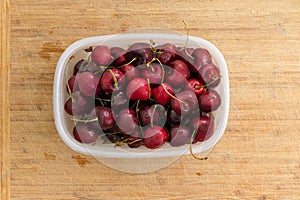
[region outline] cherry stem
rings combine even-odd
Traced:
[[[153,122],[154,114],[158,105],[156,105],[158,104],[154,105],[153,112],[151,114],[151,124],[150,122],[152,128],[153,126]]]
[[[136,142],[142,141],[144,139],[138,138],[140,139],[137,139],[127,144],[132,144]]]
[[[87,60],[88,64],[88,66],[91,62],[91,55],[90,53]]]
[[[139,111],[139,106],[140,100],[137,100],[136,105],[136,110],[135,108],[136,113],[137,121],[138,119],[138,124],[143,135],[143,129],[142,129],[139,117],[139,113],[138,115]]]
[[[179,99],[170,93],[167,89],[164,84],[161,84],[166,93],[172,97],[173,98],[184,104],[184,105],[188,107],[189,106],[187,102],[186,104],[186,102],[181,100],[182,99]]]
[[[86,123],[98,121],[98,117],[97,117],[93,119],[88,119],[82,120],[84,119],[79,119],[72,117],[71,120],[78,122],[82,122]]]
[[[122,133],[120,132],[111,132],[109,133],[104,133],[99,136],[100,137],[102,137],[108,135],[112,135]]]
[[[194,154],[192,150],[192,143],[196,134],[196,133],[195,129],[192,134],[191,140],[189,148],[191,154],[195,159],[200,160],[206,160],[209,158],[207,157],[199,157]]]
[[[118,83],[117,79],[115,75],[111,69],[108,69],[108,70],[111,74],[113,78],[114,82],[114,87],[117,88],[118,88]]]
[[[148,89],[148,99],[150,99],[151,95],[151,89],[150,85],[150,81],[147,77]]]
[[[116,68],[122,68],[124,66],[128,65],[132,63],[136,60],[137,60],[137,57],[134,57],[131,61],[127,63],[122,65],[122,66]]]
[[[66,65],[66,73],[65,71],[66,77],[66,81],[67,85],[66,83],[68,91],[72,102],[73,104],[75,102],[75,98],[73,97],[72,92],[70,88],[70,86],[68,80],[68,74],[70,61],[74,58],[75,58],[75,56],[71,56],[68,61]]]
[[[102,101],[105,101],[110,102],[112,100],[108,99],[102,99],[96,96],[95,99]]]
[[[207,88],[219,79],[223,77],[220,75],[216,75],[217,78],[216,78],[212,81],[209,83],[205,85],[200,86],[196,86],[193,88],[197,89],[202,88]]]
[[[189,39],[189,30],[187,26],[187,25],[183,19],[184,28],[186,31],[187,36],[186,39],[184,47],[184,50],[188,57],[192,59],[193,61],[194,59],[194,57],[190,55],[187,51],[186,47]]]

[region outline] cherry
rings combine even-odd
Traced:
[[[195,59],[194,64],[197,69],[199,69],[206,64],[211,63],[212,63],[212,58],[209,52],[208,51],[208,50],[200,48],[198,48],[194,50],[192,55],[194,58]]]
[[[168,122],[172,124],[179,124],[181,121],[181,115],[176,112],[172,109],[171,108],[168,112]]]
[[[152,126],[154,127],[149,127],[144,133],[144,138],[143,140],[144,144],[147,148],[154,149],[155,149],[161,146],[166,142],[168,137],[167,133],[165,129],[159,126]]]
[[[163,113],[165,110],[162,105],[158,104],[155,104],[151,106],[151,107],[144,103],[140,103],[138,107],[139,112],[138,112],[141,125],[144,126],[150,125],[151,123],[156,125],[164,121],[163,119],[164,113]]]
[[[79,90],[78,83],[78,78],[80,74],[81,73],[76,73],[78,74],[74,75],[68,80],[67,91],[69,94],[69,89],[70,89],[70,90],[72,93]],[[69,87],[69,88],[68,90],[68,85]]]
[[[95,130],[88,126],[88,124],[82,123],[77,123],[75,127],[73,128],[73,132],[74,138],[78,141],[82,143],[89,144],[90,144],[96,141],[98,137],[98,134]]]
[[[100,81],[98,77],[96,77],[93,73],[89,72],[82,72],[78,78],[78,86],[81,93],[82,94],[86,96],[95,96],[100,90],[100,84],[99,86]]]
[[[220,82],[220,71],[218,67],[216,65],[212,64],[207,64],[203,66],[199,69],[200,77],[202,80],[202,82],[208,85],[209,85],[210,88],[213,88],[217,86]]]
[[[159,103],[163,105],[167,105],[171,100],[172,96],[171,98],[170,94],[173,95],[174,95],[174,92],[172,87],[167,83],[163,83],[157,87],[152,89],[153,93],[153,96],[155,100]]]
[[[101,130],[106,130],[112,128],[115,124],[115,122],[113,114],[111,109],[107,107],[100,106],[96,106],[92,111],[90,114],[91,117],[89,118],[93,119],[96,117],[97,117],[98,121],[98,124],[92,122],[91,125],[93,125],[94,128],[97,129],[101,128]],[[94,115],[95,117],[93,117]],[[99,126],[100,124],[100,128]]]
[[[205,88],[203,84],[198,80],[193,78],[194,79],[189,79],[186,85],[185,84],[185,89],[190,90],[191,90],[197,95],[195,96],[199,96],[205,92]]]
[[[187,66],[183,61],[179,60],[174,60],[176,61],[171,62],[169,66],[174,69],[169,69],[166,74],[166,79],[168,83],[172,85],[177,86],[184,84],[185,84],[186,80],[190,77],[190,72]]]
[[[75,91],[77,92],[72,93],[71,97],[65,102],[64,108],[67,113],[71,115],[78,115],[90,112],[94,106],[94,103],[92,98],[86,97],[81,95],[79,91]]]
[[[149,66],[144,66],[142,70],[142,76],[146,81],[148,78],[151,84],[151,85],[156,84],[160,84],[164,75],[163,76],[163,71],[162,66],[161,66],[158,64],[152,64],[148,67]]]
[[[218,109],[221,104],[221,99],[219,94],[214,90],[207,90],[206,92],[202,94],[199,98],[199,106],[202,111],[206,112],[210,112],[215,110]]]
[[[152,92],[150,87],[148,83],[145,79],[139,78],[133,78],[135,79],[131,80],[127,86],[126,93],[128,98],[132,100],[147,100],[151,96]]]
[[[172,109],[179,114],[185,115],[186,114],[187,114],[194,109],[198,109],[197,104],[198,106],[198,101],[196,96],[193,91],[188,90],[186,90],[176,94],[176,98],[172,98],[171,103]]]
[[[78,61],[75,65],[73,71],[73,75],[75,75],[79,72],[81,72],[85,71],[87,65],[88,63],[84,60],[82,59]]]
[[[191,142],[191,133],[189,129],[183,126],[181,126],[177,125],[177,126],[172,127],[170,131],[170,145],[176,147],[181,146],[185,144],[187,144]]]
[[[129,54],[128,53],[129,60],[133,59],[135,57],[141,57],[142,59],[142,63],[146,64],[146,63],[150,62],[153,58],[153,52],[148,43],[144,43],[140,42],[142,43],[135,43],[130,46],[127,51]]]
[[[98,45],[100,46],[96,46],[92,51],[91,56],[92,61],[99,65],[102,65],[107,66],[110,62],[111,58],[111,54],[110,49],[106,46],[102,45]]]
[[[194,140],[194,142],[202,142],[208,139],[213,135],[214,131],[214,122],[213,118],[209,117],[206,117],[202,116],[198,118],[196,118],[192,121],[193,129],[196,130],[196,134]]]
[[[160,47],[159,48],[159,49],[161,52],[158,57],[158,58],[162,64],[167,64],[176,59],[176,58],[178,54],[178,50],[176,46],[172,44],[168,43],[166,43]]]
[[[120,68],[126,78],[126,80],[131,80],[137,77],[139,77],[139,72],[138,68],[137,68],[132,64],[126,64],[128,65],[124,65]]]
[[[193,48],[183,48],[179,53],[180,57],[179,59],[183,61],[188,65],[190,65],[194,63],[194,62],[193,58],[194,59],[191,55],[193,54],[194,50]]]
[[[113,91],[121,89],[124,85],[126,81],[126,79],[121,71],[115,68],[111,68],[113,69],[107,69],[103,74],[100,81],[102,91],[111,94]]]
[[[122,132],[127,134],[134,135],[137,133],[138,124],[136,123],[138,122],[136,114],[134,110],[130,109],[124,109],[120,111],[117,118],[117,123],[118,127],[122,130]]]
[[[112,47],[110,50],[111,54],[114,59],[113,64],[112,62],[112,66],[121,66],[121,65],[126,63],[127,61],[126,54],[126,50],[122,48],[118,47]]]

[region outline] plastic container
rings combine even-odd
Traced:
[[[54,81],[53,100],[54,116],[56,128],[63,141],[72,149],[80,153],[93,156],[97,158],[106,165],[119,170],[129,172],[149,172],[163,167],[174,161],[183,154],[190,154],[189,148],[189,144],[179,147],[172,147],[168,143],[157,149],[151,150],[144,147],[136,149],[131,149],[127,147],[115,147],[111,144],[104,144],[88,145],[82,144],[76,141],[73,136],[72,131],[74,124],[69,121],[64,111],[64,104],[66,100],[66,65],[71,56],[76,56],[70,62],[70,66],[74,66],[80,59],[86,59],[88,54],[83,50],[95,45],[103,44],[110,47],[115,46],[126,48],[133,43],[138,42],[148,42],[151,38],[156,44],[171,43],[177,45],[184,46],[187,36],[178,34],[132,33],[124,34],[100,36],[87,38],[77,41],[68,47],[61,56],[57,64]],[[195,48],[199,47],[207,49],[213,57],[213,61],[219,68],[221,72],[222,78],[220,85],[215,88],[221,97],[222,103],[219,109],[214,112],[215,120],[215,131],[211,138],[201,143],[193,144],[193,153],[204,156],[211,150],[221,137],[225,130],[228,118],[229,106],[229,81],[227,67],[224,57],[218,49],[211,43],[201,38],[197,37],[189,36],[187,46]],[[135,167],[129,166],[132,161],[134,159],[136,163],[141,162]],[[155,166],[149,167],[149,163],[158,162]],[[139,166],[145,164],[144,169]],[[149,158],[155,159],[150,162]],[[124,160],[123,164],[119,163]]]

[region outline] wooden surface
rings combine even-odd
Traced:
[[[203,0],[197,1],[151,1],[65,0],[42,1],[34,0],[1,0],[1,155],[1,199],[99,199],[255,199],[259,200],[274,199],[300,199],[300,14],[300,0],[277,1],[270,0],[242,1]],[[186,21],[190,29],[190,34],[210,40],[223,52],[229,68],[231,92],[230,114],[227,130],[206,161],[198,161],[189,156],[184,156],[165,169],[147,174],[129,174],[116,171],[104,166],[92,157],[80,155],[66,146],[59,137],[54,126],[52,108],[52,87],[56,63],[63,50],[74,41],[89,36],[111,34],[142,27],[162,27],[185,33],[182,20]]]

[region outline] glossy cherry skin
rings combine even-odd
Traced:
[[[181,146],[187,144],[191,142],[191,133],[189,129],[183,126],[181,126],[177,125],[177,126],[172,127],[170,131],[170,145],[176,147]]]
[[[198,101],[196,96],[193,91],[188,90],[186,90],[176,94],[176,98],[177,98],[186,103],[186,104],[183,103],[174,98],[172,98],[171,103],[172,109],[179,114],[184,115],[188,114],[190,112],[195,109],[198,109]]]
[[[185,84],[185,89],[190,90],[191,90],[197,95],[195,96],[199,96],[205,92],[205,88],[203,84],[198,80],[193,78],[194,79],[189,79],[186,85]]]
[[[151,105],[153,106],[148,106],[148,105],[144,103],[145,104],[139,104],[139,112],[138,112],[141,125],[143,126],[147,126],[147,125],[151,124],[151,122],[156,125],[158,124],[162,117],[159,112],[161,105],[157,104]]]
[[[97,139],[99,135],[98,134],[93,128],[89,127],[87,123],[78,123],[73,129],[73,134],[75,139],[80,142],[82,143],[89,144],[94,143]]]
[[[210,89],[212,90],[208,90],[199,97],[199,104],[200,110],[204,111],[205,112],[210,112],[215,110],[218,109],[221,104],[221,98],[219,94],[214,90]]]
[[[81,94],[87,96],[95,96],[100,90],[100,82],[99,78],[94,75],[93,73],[89,72],[82,72],[78,78],[78,86]]]
[[[114,59],[112,63],[112,66],[120,66],[126,63],[127,61],[126,54],[126,50],[122,48],[118,47],[113,47],[109,50],[111,51],[111,55]]]
[[[174,111],[175,110],[170,109],[168,112],[167,117],[168,115],[168,122],[172,124],[179,124],[181,121],[181,115]]]
[[[100,46],[96,46],[92,51],[91,56],[92,61],[99,65],[107,66],[110,63],[111,59],[111,54],[110,49],[106,46],[102,45],[98,45]]]
[[[176,59],[178,55],[178,50],[176,46],[172,44],[168,43],[165,43],[165,44],[159,47],[158,48],[160,52],[159,56],[158,57],[158,58],[162,64],[167,64]]]
[[[216,65],[212,64],[207,64],[203,66],[202,66],[199,71],[201,81],[210,87],[211,88],[213,88],[219,85],[220,81],[221,81],[220,77],[220,71],[218,67]]]
[[[196,130],[196,134],[194,140],[194,142],[202,142],[208,139],[213,135],[214,131],[214,121],[212,117],[206,117],[202,116],[198,118],[196,118],[192,121],[193,129]]]
[[[194,61],[194,59],[192,55],[194,51],[194,48],[185,48],[187,49],[182,49],[179,53],[180,56],[179,59],[186,63],[188,65],[193,65]]]
[[[128,79],[128,81],[133,79],[137,77],[139,77],[140,74],[139,69],[132,64],[127,64],[129,65],[124,65],[120,68],[126,78],[127,81]]]
[[[144,43],[140,42],[142,43],[135,43],[130,46],[127,51],[128,53],[128,60],[130,60],[134,58],[135,57],[141,57],[143,61],[142,63],[146,64],[147,62],[151,61],[154,55],[153,56],[153,52],[148,43]]]
[[[168,69],[166,75],[165,73],[166,79],[166,81],[171,85],[178,86],[186,83],[187,80],[190,76],[190,72],[187,65],[184,62],[180,60],[176,60],[172,62],[171,62],[169,66],[173,69]]]
[[[158,64],[151,64],[151,66],[143,66],[141,70],[142,70],[141,75],[142,73],[142,76],[146,81],[148,78],[151,84],[152,85],[156,84],[160,84],[162,80],[163,76],[163,73],[162,66],[161,66]]]
[[[78,78],[80,74],[80,73],[75,74],[77,75],[73,75],[70,79],[69,77],[68,83],[70,90],[72,93],[79,90],[78,83]],[[69,90],[67,85],[67,91],[69,94]]]
[[[154,127],[149,127],[144,133],[144,138],[143,140],[144,144],[146,147],[151,149],[155,149],[161,146],[167,141],[168,137],[167,133],[165,129],[159,126],[152,126]]]
[[[192,55],[194,58],[194,64],[197,69],[199,69],[206,64],[211,63],[212,63],[212,58],[209,52],[208,51],[208,50],[200,48],[198,48],[194,50]]]
[[[137,134],[137,130],[138,126],[137,116],[134,110],[130,109],[124,109],[120,111],[117,118],[117,126],[121,129],[123,133],[130,135],[134,135],[133,136]]]
[[[126,80],[126,79],[121,71],[115,68],[113,68],[105,71],[102,76],[100,82],[102,91],[110,94],[115,90],[119,90],[123,88],[125,84]]]
[[[128,98],[132,100],[147,100],[152,95],[152,91],[148,83],[145,79],[141,78],[133,78],[135,79],[131,80],[127,86],[126,93]]]
[[[115,124],[115,122],[113,114],[111,109],[107,107],[101,106],[97,106],[91,111],[90,118],[93,119],[97,117],[98,121],[94,123],[95,122],[90,122],[91,126],[96,129],[106,130],[112,128]]]
[[[86,113],[90,113],[95,104],[92,98],[84,96],[81,95],[79,91],[75,91],[77,92],[72,93],[72,98],[70,97],[65,103],[64,108],[67,113],[71,115],[80,115]],[[72,100],[73,97],[73,102]]]
[[[166,105],[170,102],[172,97],[165,91],[167,90],[170,94],[174,95],[174,92],[172,87],[167,83],[162,83],[161,85],[157,86],[158,87],[152,89],[153,96],[156,101],[160,104],[162,105]]]

